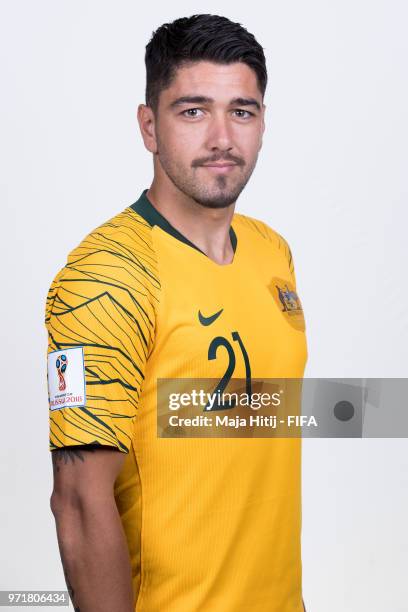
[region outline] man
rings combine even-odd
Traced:
[[[136,202],[90,233],[69,255],[65,267],[57,274],[48,292],[47,313],[51,445],[54,473],[54,488],[51,499],[65,576],[75,609],[84,612],[245,612],[302,612],[300,536],[300,439],[159,437],[157,427],[157,379],[196,379],[255,378],[302,377],[307,356],[302,310],[298,299],[292,258],[286,240],[260,220],[234,212],[237,199],[253,172],[262,143],[267,75],[262,47],[243,27],[217,15],[197,15],[160,26],[146,48],[146,103],[139,106],[138,119],[145,146],[153,155],[154,179]],[[299,308],[282,308],[281,300],[288,291]]]

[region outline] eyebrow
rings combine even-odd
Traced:
[[[181,105],[186,104],[210,104],[214,102],[214,99],[206,96],[182,96],[170,103],[170,108],[174,108]],[[236,105],[241,106],[255,106],[259,111],[261,107],[259,103],[256,99],[252,98],[237,97],[229,101],[229,105],[232,106]]]

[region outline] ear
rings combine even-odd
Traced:
[[[265,129],[265,120],[264,118],[266,107],[263,103],[262,107],[261,122],[261,132],[260,145],[258,151],[260,151],[262,147],[263,141],[263,136]]]
[[[150,107],[144,104],[140,104],[138,107],[137,115],[139,126],[144,143],[146,149],[152,153],[157,153],[157,145],[155,127],[155,119],[153,111]]]

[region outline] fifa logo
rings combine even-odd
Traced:
[[[64,391],[66,388],[65,374],[67,367],[68,361],[66,355],[62,354],[56,359],[56,365],[59,381],[59,387],[58,387],[60,391]]]

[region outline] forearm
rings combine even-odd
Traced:
[[[113,495],[104,499],[94,499],[76,504],[64,505],[54,501],[54,506],[60,506],[54,513],[56,522],[58,541],[67,587],[76,612],[134,612],[134,607],[129,552],[118,512]]]

